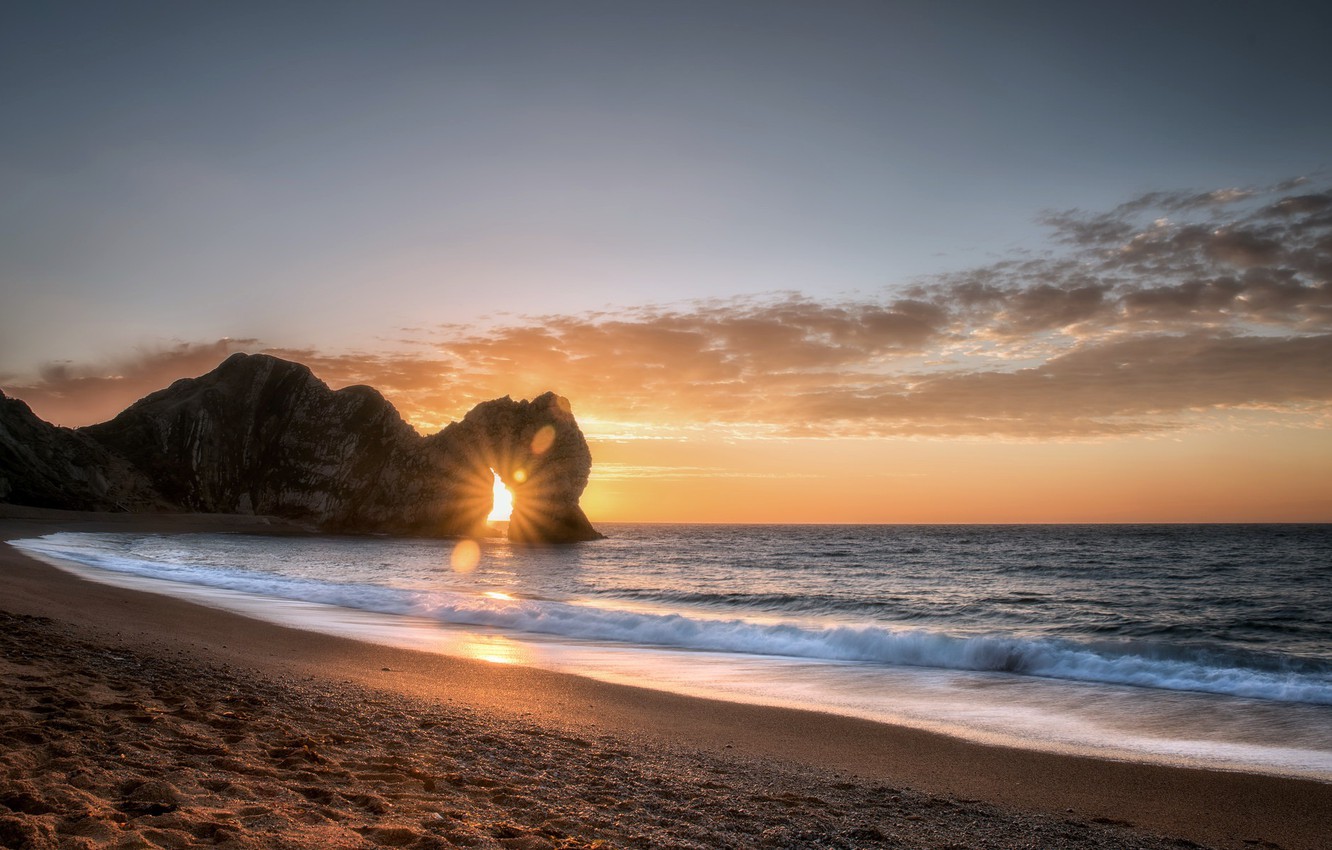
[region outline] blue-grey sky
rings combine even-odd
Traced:
[[[449,322],[481,327],[500,313],[553,315],[779,291],[827,300],[901,289],[921,276],[977,266],[1016,249],[1043,249],[1042,209],[1105,210],[1149,190],[1264,186],[1327,169],[1332,148],[1330,8],[1326,3],[729,2],[4,3],[0,20],[0,374],[27,374],[50,362],[97,363],[135,348],[234,337],[326,352],[379,349]]]

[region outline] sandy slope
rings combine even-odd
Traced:
[[[1229,847],[1320,848],[1332,810],[1332,785],[1251,775],[1124,764],[975,745],[927,733],[827,715],[693,699],[540,671],[459,660],[294,631],[170,599],[81,581],[0,545],[0,796],[0,846],[137,847],[157,846],[672,847],[1180,847],[1192,842]],[[206,527],[282,531],[241,518],[139,518],[72,515],[7,508],[0,512],[0,535],[7,539],[66,528],[186,530]]]

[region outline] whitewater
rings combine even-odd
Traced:
[[[698,526],[608,525],[609,540],[572,547],[520,547],[499,539],[481,541],[480,560],[455,570],[454,542],[365,537],[273,537],[233,534],[172,535],[61,533],[12,543],[23,551],[87,578],[171,594],[297,627],[502,663],[518,663],[702,696],[813,709],[915,726],[986,742],[1144,761],[1249,770],[1332,780],[1332,526]]]

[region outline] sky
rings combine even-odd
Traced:
[[[585,508],[595,521],[909,522],[1332,521],[1332,112],[1326,81],[1332,78],[1332,6],[1313,3],[568,2],[337,3],[4,3],[0,19],[0,388],[62,426],[99,422],[172,379],[205,373],[233,351],[265,351],[305,362],[331,386],[374,385],[423,433],[431,433],[487,398],[567,395],[594,451]]]

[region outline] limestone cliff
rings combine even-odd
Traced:
[[[565,400],[549,393],[529,403],[502,399],[484,403],[437,435],[421,438],[377,391],[363,385],[333,391],[302,365],[268,356],[235,354],[207,376],[181,380],[143,399],[108,422],[76,430],[58,429],[28,415],[38,425],[10,438],[3,429],[13,416],[0,420],[0,464],[34,445],[51,444],[50,462],[0,466],[12,493],[0,499],[34,505],[32,493],[41,491],[46,506],[136,509],[150,502],[188,511],[263,514],[305,521],[326,530],[446,536],[485,533],[494,468],[515,491],[515,515],[509,530],[514,539],[535,542],[564,542],[599,538],[577,504],[590,472],[591,455]],[[76,488],[62,505],[58,498],[76,455],[85,479],[114,466],[127,482],[108,497],[87,498]],[[124,503],[125,488],[139,497]]]

